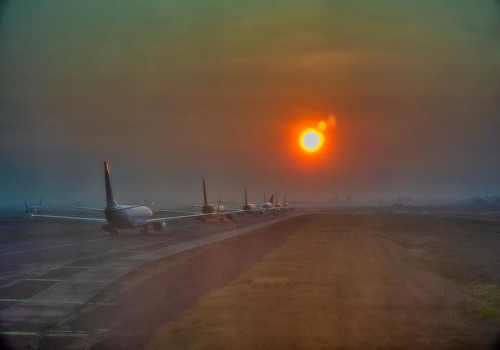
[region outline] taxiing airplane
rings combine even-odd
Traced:
[[[274,194],[270,197],[268,201],[266,200],[266,196],[264,192],[264,202],[260,207],[260,208],[263,212],[267,212],[276,213],[287,210],[287,208],[282,205],[278,200],[274,201]],[[277,193],[276,195],[276,199],[278,197]]]
[[[202,207],[201,205],[201,210],[203,214],[209,214],[213,216],[217,216],[216,215],[225,211],[225,206],[220,203],[220,199],[218,204],[209,204],[207,198],[205,181],[203,178],[203,193],[204,203]]]
[[[28,213],[41,214],[42,204],[42,197],[40,197],[39,205],[35,205],[27,204],[27,203],[25,200],[26,211],[24,212]]]
[[[192,205],[191,207],[196,207],[201,209],[201,215],[199,212],[187,211],[182,211],[163,209],[156,209],[157,214],[162,212],[167,213],[174,213],[190,215],[196,215],[200,219],[204,219],[209,218],[218,217],[223,219],[224,216],[231,220],[233,218],[232,214],[239,212],[239,210],[231,211],[226,212],[225,206],[219,202],[218,204],[208,204],[205,181],[203,178],[203,205],[201,206]]]
[[[248,211],[252,211],[256,209],[256,205],[251,203],[248,203],[247,194],[247,190],[246,185],[244,189],[245,197],[245,205],[243,206],[243,210]]]
[[[278,199],[278,195],[276,192],[276,202],[274,204],[274,208],[275,208],[279,211],[281,210],[282,206],[281,201],[280,203]]]
[[[251,203],[248,203],[247,194],[247,189],[245,185],[244,189],[245,199],[245,203],[242,208],[243,209],[238,211],[238,212],[240,215],[244,215],[249,213],[252,214],[257,214],[259,215],[263,213],[263,210],[259,208],[257,208],[255,204]]]
[[[273,208],[273,201],[274,195],[270,195],[272,196],[268,199],[270,200],[266,200],[266,195],[264,192],[264,201],[262,205],[261,204],[261,208],[265,210],[269,210]]]
[[[38,217],[58,219],[78,221],[96,222],[102,224],[102,229],[112,235],[118,235],[118,229],[140,228],[142,234],[147,234],[149,224],[158,232],[166,229],[166,222],[169,221],[195,217],[202,217],[206,214],[193,214],[178,216],[158,218],[153,218],[153,212],[149,207],[141,205],[118,205],[113,196],[110,180],[108,163],[104,161],[104,168],[106,192],[106,208],[104,209],[77,207],[71,207],[74,208],[102,212],[104,212],[105,219],[99,218],[49,215],[41,215],[30,211],[30,216]]]
[[[285,209],[285,210],[289,211],[288,210],[292,208],[290,206],[286,199],[286,194],[285,197],[284,201],[283,206]]]

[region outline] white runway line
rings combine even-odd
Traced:
[[[97,239],[91,240],[78,242],[52,246],[44,247],[28,250],[13,252],[4,253],[0,254],[0,256],[4,256],[18,254],[27,253],[51,249],[64,247],[77,245],[87,243],[97,242],[100,241],[112,239],[109,237],[106,238]]]
[[[118,305],[115,303],[94,303],[79,301],[63,301],[59,302],[57,301],[43,300],[21,299],[0,299],[0,302],[23,303],[31,305],[84,305],[82,304],[93,306],[113,306]]]
[[[52,337],[88,337],[89,334],[85,332],[61,331],[52,331],[48,333],[43,334],[45,335],[43,336]],[[17,336],[37,336],[41,333],[36,332],[18,331],[0,331],[0,335]]]

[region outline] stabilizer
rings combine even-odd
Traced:
[[[113,196],[110,181],[109,170],[109,166],[107,162],[105,160],[104,165],[105,175],[106,195],[106,199],[107,207],[113,207],[117,206],[117,204]]]
[[[206,191],[205,182],[204,177],[203,180],[203,190],[204,202],[204,206],[208,206],[208,203]]]

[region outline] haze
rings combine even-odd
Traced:
[[[190,202],[201,200],[201,179],[206,178],[210,200],[243,200],[243,187],[247,184],[251,201],[260,203],[264,191],[286,193],[289,200],[324,200],[347,195],[360,200],[401,197],[428,198],[460,198],[500,194],[500,54],[498,1],[423,0],[418,2],[386,1],[281,1],[253,2],[228,0],[212,1],[5,1],[1,2],[0,73],[0,205],[17,204],[44,196],[50,203],[104,203],[103,160],[110,161],[115,196],[121,204],[145,200]],[[337,127],[327,130],[324,152],[311,160],[297,150],[298,142],[293,135],[299,126],[328,119],[334,114]]]

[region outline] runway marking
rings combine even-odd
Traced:
[[[129,269],[129,267],[119,266],[60,266],[57,268],[82,269]]]
[[[76,269],[83,269],[96,268],[94,267],[75,266],[64,266],[60,265],[62,266],[57,266],[57,268],[61,268]]]
[[[168,239],[154,243],[173,243],[153,251],[136,260],[122,262],[131,266],[78,266],[80,263],[91,262],[87,259],[105,257],[112,254],[130,250],[140,250],[144,243],[138,244],[134,243],[117,250],[114,249],[88,257],[80,258],[65,262],[51,263],[26,270],[22,270],[25,278],[28,271],[32,277],[42,277],[42,272],[51,272],[55,267],[75,269],[79,272],[88,269],[95,269],[93,271],[116,269],[133,270],[144,265],[151,260],[156,260],[155,254],[160,254],[165,257],[174,255],[197,247],[227,239],[243,232],[248,232],[295,217],[291,216],[275,220],[278,218],[268,218],[271,220],[258,223],[250,223],[241,228],[236,227],[230,230],[223,228],[221,232],[218,231],[219,227],[208,230],[203,230],[199,237],[194,234],[185,236],[190,239],[179,238],[174,240]],[[38,310],[46,307],[56,309],[64,315],[74,311],[74,307],[81,306],[110,307],[121,305],[117,303],[94,303],[85,301],[60,301],[54,294],[54,301],[47,296],[42,296],[38,301],[35,296],[27,299],[3,299],[4,302],[13,304],[4,304],[8,309],[2,311],[2,317],[13,317],[14,322],[19,319],[18,309]],[[65,333],[55,330],[48,330],[44,333],[15,331],[9,332],[0,332],[0,334],[23,335],[28,336],[85,337],[84,333],[73,332]],[[52,249],[108,240],[112,237],[56,245],[21,251],[14,251],[6,253],[0,253],[0,257],[37,251],[45,251]],[[77,288],[82,281],[68,279],[71,283],[61,286],[67,289]],[[87,294],[94,296],[98,286],[88,285],[89,289],[93,289]],[[103,264],[112,262],[105,260],[104,262],[99,260],[96,264]],[[101,283],[131,283],[129,282],[112,282],[116,280]],[[20,279],[9,284],[14,284],[24,280]],[[46,315],[45,310],[40,310],[42,315]],[[29,316],[21,318],[28,320]],[[149,240],[147,246],[152,245]],[[67,266],[74,263],[76,266]],[[215,231],[219,233],[212,236]],[[87,275],[87,278],[95,276]],[[80,300],[84,298],[74,298]],[[42,322],[44,325],[48,321]],[[119,255],[118,260],[122,259]]]
[[[44,279],[28,278],[30,279],[25,279],[25,281],[33,281],[52,282],[63,282],[67,281],[83,283],[111,283],[115,281],[109,280],[89,280],[69,279]],[[115,283],[122,284],[126,284],[130,282],[117,282]]]
[[[114,303],[96,303],[76,301],[57,301],[43,300],[21,299],[0,299],[0,302],[11,302],[24,303],[44,305],[78,305],[101,306],[114,306],[118,304]]]
[[[0,331],[0,335],[17,336],[37,336],[41,334],[42,334],[47,337],[88,337],[89,334],[85,332],[81,332],[75,331],[77,332],[69,331],[54,331],[46,333],[45,334],[37,332],[19,331]]]
[[[85,243],[89,243],[101,241],[110,239],[110,237],[98,239],[91,240],[78,242],[52,246],[44,247],[28,250],[13,252],[4,253],[0,254],[0,256],[4,256],[18,254],[27,253],[37,251],[45,250],[64,247],[82,244]]]
[[[61,279],[44,279],[32,278],[23,279],[26,281],[35,281],[52,282],[61,282],[65,280]]]

